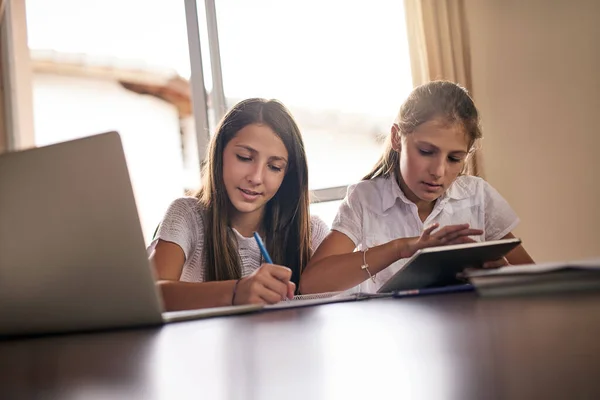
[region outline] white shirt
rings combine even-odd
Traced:
[[[360,182],[349,187],[345,198],[341,205],[332,225],[332,229],[343,233],[353,241],[358,251],[386,243],[397,238],[418,237],[425,227],[437,222],[441,226],[468,223],[471,228],[484,230],[483,237],[472,237],[476,241],[500,239],[513,230],[519,223],[519,219],[511,207],[495,189],[481,178],[470,176],[459,176],[442,196],[437,201],[431,213],[423,223],[419,217],[417,206],[406,197],[397,183],[394,175],[389,178],[377,178]],[[377,291],[384,283],[402,267],[407,260],[403,259],[394,263],[376,275],[374,283],[369,279],[352,290],[372,293]],[[368,251],[366,257],[368,263]]]
[[[206,273],[204,266],[204,233],[203,210],[195,197],[183,197],[173,201],[169,207],[161,223],[155,238],[147,249],[148,255],[152,253],[159,239],[177,244],[181,247],[185,255],[185,261],[180,281],[195,282],[204,282]],[[260,267],[262,258],[259,247],[253,237],[247,238],[241,235],[237,230],[233,229],[237,240],[238,250],[242,265],[242,276],[247,276]],[[313,253],[329,232],[329,228],[325,222],[316,216],[311,216],[311,246]]]

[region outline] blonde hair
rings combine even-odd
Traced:
[[[472,150],[477,140],[482,137],[479,113],[472,99],[465,88],[448,81],[433,81],[414,88],[402,105],[395,121],[398,126],[400,135],[409,135],[420,125],[437,118],[445,121],[450,124],[459,123],[463,126],[469,139],[468,150]],[[399,153],[392,147],[393,135],[389,134],[383,154],[372,169],[362,180],[367,180],[382,176],[387,178],[393,173],[398,177],[400,173]]]

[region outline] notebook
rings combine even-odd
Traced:
[[[480,266],[485,262],[499,259],[521,243],[520,238],[511,238],[491,241],[425,248],[417,251],[396,274],[383,284],[378,293],[390,292],[431,287],[453,285],[464,283],[458,276],[466,267]]]
[[[496,296],[551,293],[590,290],[600,290],[600,258],[576,261],[510,266],[487,270],[465,270],[465,275],[474,286],[479,294],[483,296]]]
[[[392,297],[392,293],[373,294],[365,293],[351,293],[348,291],[343,291],[339,292],[329,292],[305,295],[298,295],[290,300],[285,300],[275,304],[262,306],[264,310],[273,310],[293,308],[312,306],[319,305],[342,302],[357,301],[375,298]]]

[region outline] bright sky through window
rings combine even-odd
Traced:
[[[353,2],[338,0],[279,1],[275,0],[217,0],[217,9],[223,73],[226,96],[233,98],[260,96],[280,99],[290,105],[338,110],[388,116],[395,114],[399,105],[410,89],[410,71],[402,1],[374,0],[367,2]],[[155,0],[114,0],[92,1],[70,0],[27,0],[27,9],[29,44],[32,49],[51,49],[62,52],[112,57],[156,66],[173,68],[185,77],[190,76],[184,6],[183,1]],[[204,5],[201,0],[198,4],[199,12],[204,16]],[[207,64],[203,71],[209,79],[211,69]],[[203,54],[208,55],[207,44]]]

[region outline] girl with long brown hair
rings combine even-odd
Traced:
[[[148,250],[155,269],[166,310],[176,310],[256,303],[271,304],[293,296],[299,286],[300,277],[312,254],[330,230],[320,218],[309,216],[308,169],[303,141],[298,127],[289,111],[278,100],[248,99],[237,104],[224,116],[211,140],[202,175],[202,185],[196,196],[176,199],[169,207]],[[265,264],[252,232],[257,232],[263,237],[274,264]]]

